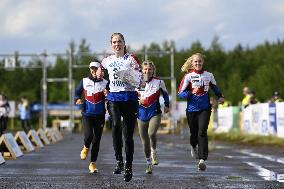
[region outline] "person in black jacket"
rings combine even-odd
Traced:
[[[7,99],[6,95],[4,95],[4,94],[0,92],[0,136],[2,135],[7,128],[8,120],[8,115],[10,111],[10,106]]]

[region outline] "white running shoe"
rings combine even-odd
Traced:
[[[198,159],[198,152],[197,147],[192,147],[191,145],[191,155],[194,159]]]
[[[201,158],[198,164],[198,169],[202,171],[205,171],[206,169],[206,165],[204,160],[202,159]]]

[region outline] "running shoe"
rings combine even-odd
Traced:
[[[155,150],[151,150],[151,154],[152,164],[154,165],[158,165],[159,163],[159,161],[157,155],[157,151]]]
[[[123,170],[124,172],[124,165],[123,161],[117,161],[116,166],[113,172],[113,174],[121,174],[122,172]]]
[[[130,166],[125,166],[124,179],[125,182],[129,182],[132,178],[132,167]]]
[[[89,169],[91,174],[92,173],[97,173],[98,171],[97,166],[96,168],[96,163],[94,162],[90,162]]]
[[[201,158],[198,164],[198,169],[202,171],[205,171],[206,169],[206,165],[204,160],[202,159]]]
[[[153,169],[153,165],[151,164],[147,164],[146,173],[148,174],[152,174]]]
[[[81,159],[84,160],[87,158],[89,150],[89,148],[86,148],[85,145],[84,145],[82,150],[80,154]]]

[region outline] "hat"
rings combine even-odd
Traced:
[[[92,62],[89,64],[89,68],[94,67],[99,68],[100,67],[100,63],[98,62]]]

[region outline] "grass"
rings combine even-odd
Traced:
[[[261,145],[266,145],[278,147],[284,147],[284,138],[280,138],[276,136],[271,135],[267,136],[254,135],[244,134],[238,131],[231,131],[227,133],[220,133],[208,132],[209,140],[233,142],[233,143],[242,144]]]
[[[227,176],[226,179],[231,180],[242,180],[242,177],[238,176]]]

